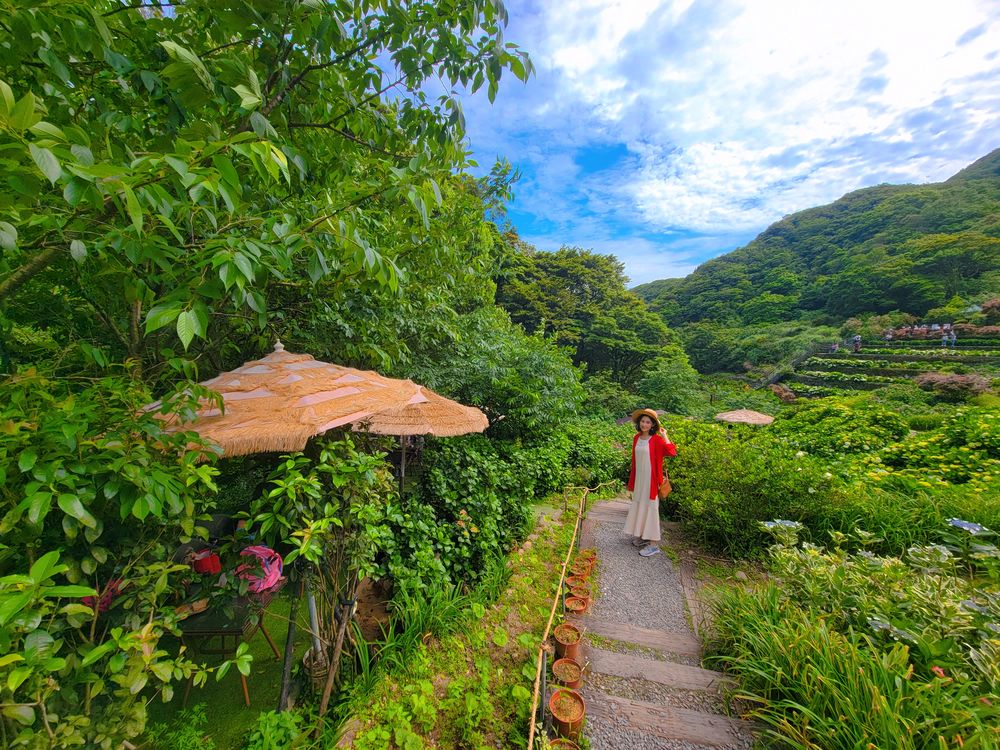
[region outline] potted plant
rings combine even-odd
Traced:
[[[596,561],[597,555],[597,551],[593,548],[585,548],[580,550],[577,554],[577,559],[581,559],[586,560],[592,562]]]
[[[565,603],[566,610],[571,613],[579,615],[585,613],[589,607],[589,599],[576,596],[570,596],[566,598]]]
[[[555,679],[558,683],[566,687],[574,689],[581,688],[583,668],[576,660],[568,658],[562,658],[555,661],[552,667],[552,672]]]
[[[585,586],[575,586],[570,589],[571,596],[583,599],[587,601],[589,606],[593,599],[593,595],[591,589]]]
[[[582,631],[577,627],[570,623],[562,623],[554,629],[553,635],[556,641],[556,651],[558,656],[562,658],[567,658],[578,659],[580,643],[582,639]]]
[[[571,740],[564,738],[557,738],[549,741],[548,746],[551,750],[579,750],[579,746]]]
[[[573,739],[577,737],[582,726],[585,715],[585,702],[580,694],[570,689],[561,688],[554,691],[549,701],[549,710],[553,717],[557,734],[562,737]]]
[[[588,580],[582,576],[570,575],[565,580],[567,585],[571,588],[575,586],[584,585],[588,584]]]

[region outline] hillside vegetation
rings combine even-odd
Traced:
[[[821,323],[836,323],[853,316],[899,311],[921,317],[951,302],[977,301],[1000,287],[1000,148],[941,183],[921,185],[881,185],[852,192],[831,204],[798,212],[776,222],[746,246],[704,263],[686,278],[658,280],[633,289],[672,326],[704,321],[731,326],[807,319]]]

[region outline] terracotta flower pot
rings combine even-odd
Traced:
[[[588,581],[586,578],[574,575],[570,575],[565,580],[567,585],[571,588],[575,586],[583,585],[587,585]]]
[[[555,661],[552,667],[552,671],[556,682],[569,688],[576,689],[582,686],[582,678],[583,668],[575,659],[563,658]]]
[[[595,549],[591,548],[585,548],[580,550],[577,554],[577,559],[587,560],[591,562],[596,561],[597,557],[597,553]]]
[[[589,607],[589,599],[573,596],[566,597],[565,605],[567,612],[580,615],[585,613]]]
[[[589,586],[584,584],[585,585],[578,585],[570,587],[570,591],[573,597],[574,596],[587,599],[593,599],[593,594],[592,590]]]
[[[592,566],[583,562],[576,562],[570,567],[571,576],[588,580],[592,572]]]
[[[564,658],[579,659],[579,654],[580,644],[582,640],[582,633],[580,629],[570,623],[563,623],[556,627],[553,633],[556,641],[556,652],[559,657]]]
[[[583,697],[578,693],[569,689],[556,689],[549,700],[549,710],[553,717],[556,731],[559,736],[571,739],[578,737],[585,715],[586,709]]]
[[[557,738],[549,741],[549,747],[553,750],[579,750],[579,746],[571,740],[564,738]]]

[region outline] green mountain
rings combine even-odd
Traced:
[[[831,204],[795,213],[771,225],[748,245],[702,264],[689,277],[644,283],[633,290],[673,326],[704,320],[736,325],[806,319],[834,322],[865,313],[883,313],[897,310],[921,316],[958,298],[975,300],[1000,290],[1000,152],[999,148],[943,182],[923,185],[880,185],[851,192]]]

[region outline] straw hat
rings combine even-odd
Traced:
[[[654,427],[651,433],[659,430],[661,426],[659,416],[653,409],[647,408],[634,411],[631,416],[632,421],[638,426],[638,424],[642,416],[646,416],[653,420]]]

